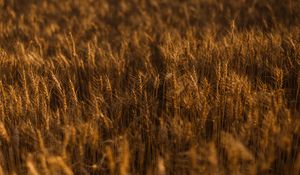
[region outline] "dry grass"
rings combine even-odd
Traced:
[[[187,1],[175,0],[64,0],[60,1],[46,0],[0,0],[0,174],[67,174],[156,174],[160,175],[175,174],[252,174],[300,174],[300,168],[300,27],[300,2],[291,0],[263,0],[259,1],[243,0],[191,0]]]

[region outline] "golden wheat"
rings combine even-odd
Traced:
[[[209,0],[205,1],[193,0],[188,1],[174,0],[129,0],[125,1],[95,0],[52,1],[48,0],[0,0],[0,174],[124,174],[156,174],[160,175],[175,174],[207,174],[211,175],[240,174],[299,174],[300,168],[299,140],[300,136],[300,44],[299,16],[300,2],[289,0]]]

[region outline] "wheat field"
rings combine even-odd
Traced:
[[[171,175],[175,174],[182,175],[296,175],[300,173],[300,0],[108,0],[0,0],[0,175],[73,175],[103,174],[112,175]]]

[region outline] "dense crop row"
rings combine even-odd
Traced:
[[[300,174],[300,38],[300,2],[291,0],[263,0],[259,1],[245,0],[121,0],[0,0],[0,174],[30,174],[34,175],[71,174],[213,174]]]

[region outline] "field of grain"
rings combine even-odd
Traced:
[[[90,174],[127,175],[183,175],[187,174],[194,175],[299,175],[300,169],[300,0],[112,0],[0,0],[0,175],[28,174],[33,175],[86,175]]]

